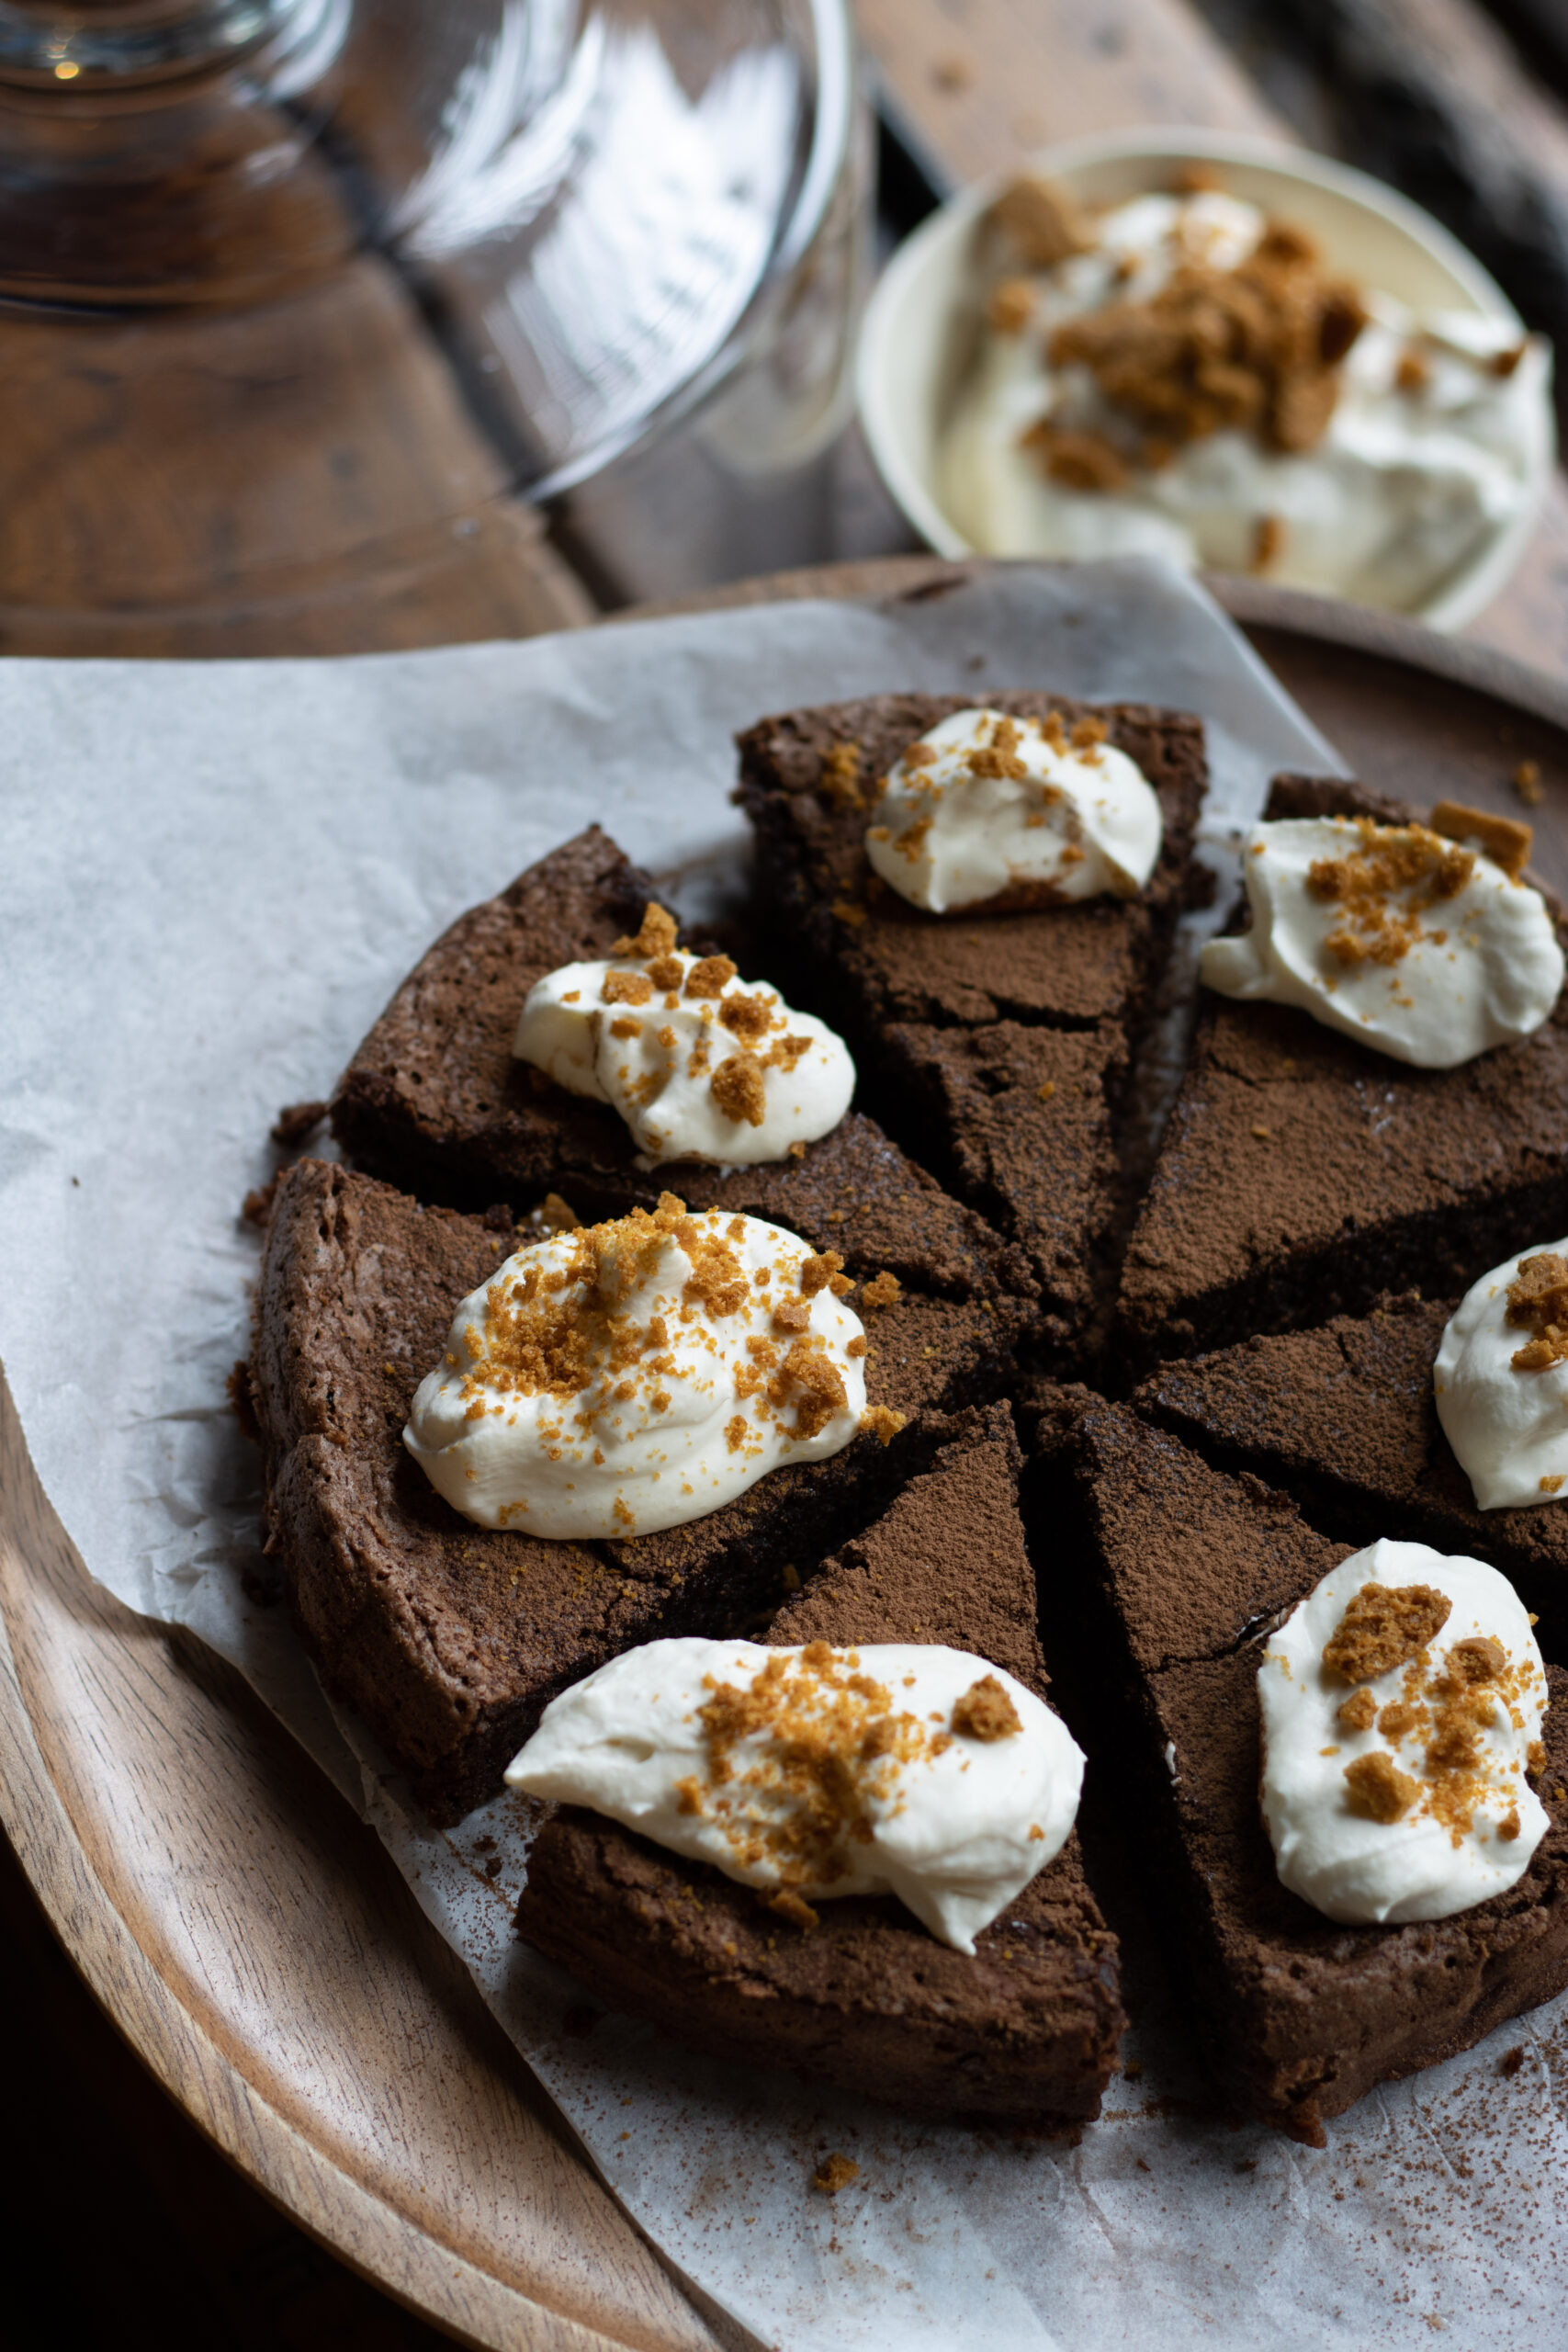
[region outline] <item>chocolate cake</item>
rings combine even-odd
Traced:
[[[1568,990],[1550,1019],[1530,1037],[1449,1069],[1415,1069],[1328,1028],[1295,1007],[1208,997],[1190,1062],[1123,1265],[1117,1327],[1125,1354],[1139,1364],[1365,1309],[1382,1291],[1418,1287],[1431,1295],[1455,1295],[1531,1233],[1560,1233],[1568,1223]],[[1369,815],[1382,821],[1409,822],[1411,811],[1358,786],[1328,780],[1277,779],[1266,816]]]
[[[784,1466],[717,1511],[660,1533],[588,1544],[475,1527],[436,1495],[400,1442],[414,1390],[442,1352],[454,1308],[517,1244],[507,1218],[491,1223],[426,1206],[344,1167],[306,1159],[287,1171],[274,1200],[255,1311],[251,1385],[264,1449],[267,1549],[280,1557],[289,1600],[329,1688],[361,1714],[436,1817],[453,1819],[498,1788],[502,1770],[553,1693],[623,1648],[665,1633],[721,1633],[774,1598],[784,1565],[807,1566],[877,1510],[931,1450],[921,1418],[994,1389],[1010,1367],[1008,1345],[990,1298],[904,1290],[890,1305],[866,1306],[868,1399],[911,1417],[888,1446],[865,1434],[824,1462]]]
[[[803,1001],[833,1021],[863,1058],[869,1105],[954,1189],[1026,1250],[1043,1289],[1046,1349],[1064,1363],[1084,1354],[1119,1206],[1115,1125],[1134,1039],[1148,1005],[1179,903],[1206,774],[1201,721],[1137,705],[1106,706],[1094,713],[1159,794],[1165,824],[1162,856],[1147,889],[1136,899],[1100,898],[1027,912],[929,915],[884,888],[863,846],[877,783],[911,741],[967,703],[964,696],[894,694],[763,719],[741,736],[739,799],[758,835],[758,882],[771,906],[784,978]],[[1017,717],[1089,717],[1089,707],[1042,693],[986,693],[984,706]]]
[[[661,1191],[674,1190],[695,1210],[716,1206],[767,1219],[841,1254],[852,1274],[889,1270],[901,1283],[957,1302],[984,1298],[1010,1329],[1029,1319],[1036,1286],[1021,1255],[904,1157],[870,1119],[852,1113],[801,1157],[724,1172],[691,1160],[639,1170],[628,1129],[614,1108],[571,1094],[510,1053],[519,1011],[533,981],[569,961],[605,958],[638,926],[655,887],[597,827],[591,827],[456,922],[405,979],[341,1077],[330,1108],[334,1136],[360,1169],[421,1198],[472,1211],[504,1202],[522,1214],[556,1191],[585,1223],[656,1204]]]
[[[1362,1542],[1385,1533],[1489,1561],[1511,1578],[1529,1605],[1568,1633],[1568,1508],[1555,1503],[1482,1512],[1438,1420],[1431,1372],[1443,1329],[1459,1301],[1428,1301],[1415,1293],[1385,1297],[1365,1317],[1343,1317],[1313,1330],[1249,1339],[1235,1348],[1163,1366],[1134,1392],[1131,1401],[1140,1415],[1170,1430],[1221,1468],[1251,1471],[1292,1493],[1316,1524]]]
[[[1075,1617],[1082,1644],[1098,1654],[1107,1695],[1106,1762],[1125,1774],[1124,1816],[1144,1852],[1217,2086],[1237,2107],[1311,2145],[1324,2144],[1323,2124],[1372,2087],[1470,2047],[1500,2023],[1557,1993],[1568,1980],[1568,1677],[1551,1668],[1540,1795],[1559,1815],[1513,1890],[1446,1919],[1396,1928],[1347,1927],[1330,1920],[1281,1885],[1258,1804],[1260,1750],[1257,1668],[1269,1632],[1358,1542],[1326,1536],[1254,1476],[1229,1476],[1123,1406],[1100,1403],[1044,1422],[1056,1445],[1043,1476],[1060,1569],[1041,1593],[1049,1618]]]
[[[608,2005],[649,2018],[675,2037],[736,2064],[791,2066],[907,2109],[949,2118],[970,2112],[1051,2125],[1095,2117],[1122,2030],[1114,1943],[1086,1883],[1076,1836],[980,1938],[973,1959],[937,1942],[894,1897],[824,1900],[806,1932],[784,1922],[758,1893],[589,1813],[568,1807],[550,1817],[535,1845],[518,1914],[519,1930]],[[1043,1694],[1046,1679],[1035,1623],[1034,1587],[1017,1510],[1018,1450],[1005,1407],[955,1418],[929,1470],[912,1478],[882,1517],[825,1565],[761,1636],[771,1643],[943,1642],[976,1652]]]

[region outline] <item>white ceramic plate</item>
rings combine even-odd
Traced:
[[[1472,311],[1522,333],[1520,318],[1488,273],[1443,227],[1415,205],[1364,174],[1282,143],[1216,133],[1140,130],[1057,144],[1032,158],[1030,167],[1061,181],[1085,202],[1110,203],[1168,183],[1172,165],[1186,161],[1224,166],[1226,191],[1298,222],[1315,234],[1334,267],[1417,309]],[[898,249],[876,288],[861,330],[857,393],[866,438],[887,488],[914,528],[942,555],[957,558],[975,551],[943,510],[935,492],[934,452],[977,330],[979,296],[973,255],[980,220],[1011,174],[970,187],[942,207]],[[1494,600],[1516,568],[1536,529],[1555,463],[1555,433],[1549,400],[1544,396],[1528,457],[1528,493],[1518,514],[1495,532],[1413,616],[1444,631],[1460,629]]]

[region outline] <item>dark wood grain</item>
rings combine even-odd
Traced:
[[[505,468],[475,425],[407,290],[383,260],[361,254],[324,283],[261,308],[86,322],[40,310],[0,311],[0,371],[6,424],[0,446],[0,651],[59,655],[334,654],[535,633],[591,619],[592,600],[549,547],[536,512],[509,493]]]

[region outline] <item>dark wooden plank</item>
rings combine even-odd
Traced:
[[[38,654],[339,653],[532,633],[591,618],[591,601],[546,541],[535,512],[510,495],[502,464],[475,426],[407,291],[382,260],[366,255],[288,300],[252,310],[188,311],[93,322],[40,311],[0,313],[0,379],[6,386],[7,431],[0,441],[0,650]]]

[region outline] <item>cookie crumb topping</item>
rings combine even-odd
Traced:
[[[1419,1793],[1419,1783],[1398,1770],[1389,1757],[1380,1752],[1363,1756],[1344,1769],[1350,1811],[1377,1821],[1393,1822],[1405,1814]]]
[[[1370,1582],[1357,1590],[1323,1652],[1323,1665],[1354,1685],[1371,1682],[1424,1650],[1447,1621],[1452,1607],[1448,1596],[1424,1584],[1391,1588]]]
[[[633,956],[652,958],[664,956],[675,950],[678,935],[678,926],[675,919],[667,910],[650,900],[646,907],[638,933],[635,936],[620,938],[615,944],[614,953],[618,956]]]
[[[1509,1359],[1514,1369],[1526,1372],[1543,1371],[1568,1358],[1568,1261],[1558,1252],[1541,1252],[1521,1260],[1516,1278],[1507,1288],[1506,1321],[1533,1334]]]
[[[1017,1735],[1022,1726],[1015,1706],[1005,1687],[992,1675],[979,1679],[954,1704],[952,1720],[954,1733],[987,1743]]]
[[[1386,967],[1398,964],[1423,935],[1421,916],[1465,889],[1474,871],[1474,855],[1424,826],[1382,827],[1365,818],[1353,820],[1359,846],[1339,856],[1313,861],[1307,876],[1310,895],[1341,909],[1342,920],[1324,944],[1341,966],[1355,967],[1369,961]],[[1441,944],[1441,933],[1427,933]]]
[[[1444,799],[1432,808],[1430,822],[1433,831],[1455,842],[1472,844],[1514,879],[1522,876],[1528,865],[1533,842],[1533,829],[1529,824]]]

